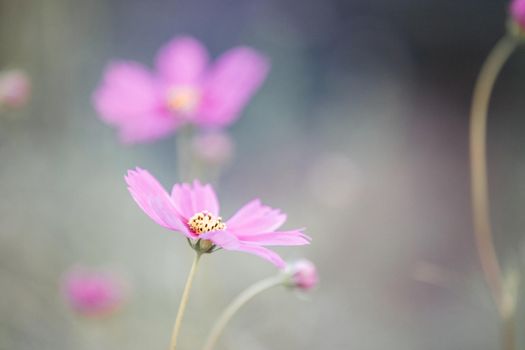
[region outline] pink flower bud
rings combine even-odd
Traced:
[[[195,136],[192,142],[193,151],[196,156],[207,163],[218,165],[221,165],[227,162],[232,158],[234,151],[234,143],[227,133],[220,131],[211,131]]]
[[[525,0],[513,0],[510,6],[510,12],[511,16],[514,21],[514,22],[518,24],[521,30],[525,30]]]
[[[84,316],[91,317],[108,315],[117,310],[122,303],[124,298],[124,290],[123,286],[118,279],[111,275],[106,273],[91,271],[80,268],[75,268],[66,273],[63,279],[62,284],[63,293],[66,300],[74,310]]]
[[[28,76],[24,71],[16,69],[0,72],[0,107],[5,106],[9,108],[17,108],[26,104],[29,99],[31,88],[30,80]]]
[[[292,263],[288,266],[288,270],[291,276],[291,282],[292,286],[305,291],[309,290],[315,287],[318,283],[319,279],[316,267],[311,261],[304,259]]]

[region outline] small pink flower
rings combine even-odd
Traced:
[[[510,6],[510,12],[513,19],[519,26],[522,30],[525,30],[525,0],[513,0]]]
[[[3,106],[10,108],[17,108],[26,104],[29,99],[31,88],[30,80],[28,76],[23,70],[16,69],[0,72],[0,107]]]
[[[183,124],[191,123],[203,127],[223,127],[233,123],[249,100],[265,79],[269,69],[269,61],[253,49],[246,47],[236,47],[226,52],[211,64],[206,50],[201,43],[192,37],[183,36],[174,38],[157,53],[154,72],[149,71],[144,65],[131,61],[115,61],[107,67],[102,80],[93,97],[95,108],[105,122],[117,128],[122,142],[127,143],[147,142],[164,137],[172,133]]]
[[[222,131],[218,130],[216,131],[211,131],[196,135],[192,141],[192,147],[193,151],[197,157],[207,163],[219,165],[226,163],[232,158],[234,151],[234,144],[229,135]]]
[[[292,263],[288,267],[288,271],[291,276],[291,284],[292,286],[305,291],[309,290],[315,287],[318,283],[319,279],[316,267],[311,261],[304,259]]]
[[[299,230],[281,231],[275,231],[286,221],[286,215],[275,209],[262,205],[260,201],[256,199],[248,203],[227,221],[223,222],[219,214],[219,204],[213,188],[209,185],[202,185],[197,179],[191,184],[175,184],[170,195],[148,171],[137,168],[127,172],[126,181],[130,192],[137,203],[146,214],[158,224],[171,230],[180,232],[193,241],[197,240],[194,246],[199,247],[206,246],[205,252],[211,252],[215,246],[228,250],[240,251],[257,255],[273,263],[279,267],[285,267],[284,262],[279,255],[264,246],[288,246],[309,244],[310,238]]]
[[[63,293],[71,306],[74,310],[85,316],[100,316],[107,315],[118,309],[122,302],[124,297],[123,286],[115,277],[109,274],[79,268],[75,268],[68,272],[65,276],[62,282]]]

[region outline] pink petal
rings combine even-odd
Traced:
[[[152,75],[145,67],[138,63],[129,61],[118,61],[109,65],[105,70],[102,81],[95,91],[93,97],[93,101],[96,109],[102,119],[106,122],[113,125],[125,123],[129,120],[152,112],[156,107],[158,103],[155,80]]]
[[[239,240],[245,243],[254,243],[259,245],[274,246],[288,246],[305,245],[310,243],[311,238],[304,234],[298,230],[293,230],[291,231],[280,231],[276,232],[264,233],[254,235],[238,236]]]
[[[186,222],[174,208],[173,204],[169,202],[162,200],[158,198],[153,198],[151,201],[151,206],[160,219],[165,223],[167,227],[171,229],[182,233],[189,238],[195,239],[198,236],[188,228],[185,223]]]
[[[127,144],[152,141],[166,136],[173,132],[183,121],[167,113],[162,106],[162,102],[159,96],[160,88],[151,74],[140,63],[121,61],[112,64],[106,69],[103,80],[93,95],[94,105],[103,120],[108,123],[117,127],[121,141]]]
[[[230,124],[235,121],[246,104],[265,79],[269,70],[269,63],[267,59],[253,49],[245,47],[239,47],[230,50],[223,54],[217,61],[207,76],[203,84],[203,94],[202,101],[197,118],[200,124],[208,126],[224,126]]]
[[[179,231],[189,237],[194,237],[182,222],[180,217],[168,194],[158,182],[148,171],[138,168],[135,170],[129,170],[125,178],[128,185],[128,189],[139,206],[147,215],[157,223],[162,226],[172,230]]]
[[[285,262],[278,254],[271,250],[261,246],[253,245],[243,244],[232,250],[244,252],[259,256],[264,259],[269,261],[275,265],[280,268],[285,268]]]
[[[250,202],[244,206],[231,218],[226,223],[228,230],[238,236],[243,236],[271,232],[280,227],[286,221],[286,215],[282,213],[277,209],[273,209],[267,206],[262,205],[260,201],[257,199]]]
[[[246,243],[239,241],[235,235],[227,231],[216,231],[199,236],[204,239],[209,239],[218,246],[226,250],[246,252],[263,258],[264,259],[269,261],[280,268],[284,268],[285,263],[281,257],[277,253],[256,244]]]
[[[513,19],[523,28],[525,28],[525,1],[521,0],[513,0],[511,3],[510,8],[510,12],[512,16]]]
[[[203,185],[197,180],[195,180],[192,185],[188,184],[176,184],[172,190],[172,199],[177,209],[185,219],[188,219],[198,212],[207,211],[216,216],[219,215],[219,205],[216,194],[211,185],[207,184]]]
[[[181,36],[173,39],[160,50],[156,59],[156,65],[160,78],[172,84],[183,85],[193,85],[199,82],[208,63],[208,55],[206,50],[200,42],[193,38],[188,36]]]
[[[119,137],[120,141],[126,144],[149,142],[169,136],[171,134],[184,123],[184,121],[161,111],[156,111],[158,112],[146,113],[133,119],[129,119],[125,123],[121,123],[119,130]]]

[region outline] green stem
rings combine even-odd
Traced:
[[[176,350],[176,345],[186,307],[187,305],[192,284],[194,278],[197,270],[198,264],[200,260],[201,254],[197,252],[194,259],[189,273],[187,279],[186,283],[181,299],[172,334],[171,341],[170,350]]]
[[[471,110],[470,139],[471,179],[472,210],[474,231],[477,248],[483,271],[495,302],[500,312],[502,304],[502,274],[495,250],[491,228],[487,173],[486,141],[487,115],[490,98],[496,79],[503,66],[517,46],[516,40],[509,37],[504,37],[497,44],[487,58],[482,68],[475,87]]]
[[[204,350],[212,350],[223,332],[226,326],[235,314],[249,301],[259,294],[267,290],[284,283],[284,276],[280,274],[263,280],[262,280],[249,287],[239,294],[227,307],[216,321],[205,343]]]
[[[175,137],[176,145],[176,163],[177,167],[178,179],[180,182],[189,181],[191,180],[192,165],[191,162],[192,160],[190,156],[191,148],[191,138],[193,134],[193,130],[192,126],[188,125],[183,125]]]
[[[503,323],[503,349],[508,350],[515,349],[513,325],[513,311],[510,316],[504,306],[503,283],[502,271],[499,263],[494,245],[490,216],[489,192],[488,187],[486,143],[487,125],[487,119],[490,97],[497,78],[502,68],[518,45],[518,41],[511,37],[503,37],[496,45],[487,58],[482,68],[475,86],[470,117],[470,148],[471,186],[473,225],[476,244],[482,268],[487,282]]]

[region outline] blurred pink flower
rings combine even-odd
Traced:
[[[117,128],[122,143],[135,143],[152,141],[170,134],[183,124],[190,123],[203,127],[223,127],[233,123],[249,100],[265,79],[269,69],[269,61],[256,51],[248,47],[236,47],[222,54],[212,65],[206,50],[201,43],[192,37],[182,36],[173,39],[158,52],[155,63],[156,72],[150,72],[144,65],[131,61],[115,61],[106,68],[102,81],[94,93],[93,99],[95,107],[103,121]]]
[[[525,0],[513,0],[510,6],[510,12],[513,19],[519,26],[521,30],[525,30]]]
[[[229,135],[223,131],[217,130],[196,135],[192,141],[192,149],[196,156],[207,163],[219,165],[227,162],[232,158],[234,150],[234,144]]]
[[[119,280],[110,274],[88,270],[81,268],[74,268],[65,275],[62,282],[63,293],[71,306],[74,310],[85,316],[102,316],[107,315],[116,310],[121,304],[124,298],[123,287]]]
[[[227,250],[241,251],[257,255],[271,262],[279,267],[285,267],[284,262],[279,255],[264,246],[288,246],[309,244],[310,238],[299,230],[281,231],[275,231],[286,221],[286,215],[275,209],[262,205],[258,199],[251,201],[243,207],[224,224],[219,214],[219,204],[213,188],[209,185],[202,185],[197,179],[191,184],[175,184],[170,196],[159,183],[147,170],[138,169],[128,171],[126,181],[130,192],[137,203],[146,214],[158,224],[171,230],[180,232],[190,239],[200,242],[208,242],[206,251],[213,250],[214,245]]]
[[[31,87],[29,76],[23,71],[18,69],[5,70],[7,71],[0,72],[0,107],[4,106],[10,108],[17,108],[26,104],[29,99]]]
[[[316,267],[312,262],[306,259],[302,259],[288,265],[288,269],[291,276],[291,284],[292,286],[302,290],[309,290],[315,287],[318,283],[319,279]]]

